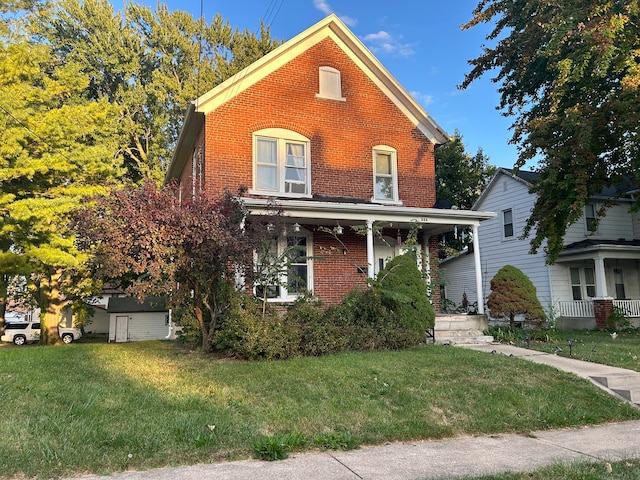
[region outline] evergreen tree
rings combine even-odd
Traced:
[[[84,282],[70,281],[82,268],[84,257],[75,249],[73,233],[69,230],[69,214],[91,196],[104,190],[104,185],[117,176],[120,163],[113,140],[117,127],[117,111],[104,99],[92,100],[85,97],[89,79],[75,62],[60,62],[45,43],[32,43],[29,38],[12,36],[3,38],[0,44],[0,205],[0,296],[4,305],[9,279],[16,275],[26,275],[42,312],[42,327],[41,342],[54,344],[58,339],[57,326],[62,311],[75,290],[79,294]],[[66,296],[60,292],[66,287]]]
[[[508,318],[511,327],[515,326],[515,315],[524,315],[524,319],[535,321],[540,324],[546,319],[546,315],[537,296],[535,287],[529,278],[519,269],[511,265],[505,265],[496,274],[490,282],[492,292],[488,296],[487,306],[490,310],[490,315],[495,318]]]

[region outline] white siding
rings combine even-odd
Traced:
[[[630,219],[629,214],[629,203],[625,203],[618,205],[614,205],[607,210],[606,216],[599,221],[598,229],[594,234],[587,229],[584,215],[575,223],[568,227],[564,240],[565,245],[567,245],[587,239],[610,239],[617,240],[619,239],[632,240],[637,237],[638,229]],[[598,209],[600,205],[596,202],[594,202]]]
[[[640,211],[639,213],[635,213],[631,215],[632,220],[634,239],[640,239]]]
[[[166,323],[166,316],[169,312],[136,312],[132,313],[110,313],[110,340],[115,340],[115,330],[116,316],[129,316],[128,327],[128,341],[159,340],[165,339],[168,333],[168,326]]]
[[[445,284],[445,298],[457,306],[461,305],[464,292],[466,293],[469,305],[477,301],[477,297],[475,279],[475,273],[474,258],[473,254],[463,254],[461,256],[443,261],[440,266],[441,281]]]
[[[493,211],[498,214],[495,218],[480,223],[479,230],[480,256],[484,293],[486,297],[490,292],[490,281],[501,267],[508,264],[512,265],[524,272],[534,284],[537,290],[537,295],[545,310],[551,302],[552,296],[548,269],[545,262],[546,260],[542,246],[535,255],[530,254],[530,238],[522,240],[518,238],[522,235],[525,225],[535,201],[535,196],[528,193],[528,185],[505,174],[499,174],[482,200],[475,208],[482,211]],[[503,221],[502,212],[507,209],[512,209],[514,225],[514,237],[503,239]]]

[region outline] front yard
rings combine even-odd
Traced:
[[[75,344],[59,347],[0,348],[0,401],[3,410],[0,419],[0,477],[23,476],[57,477],[85,473],[101,473],[252,457],[256,438],[299,432],[308,437],[335,432],[346,433],[361,445],[416,439],[434,439],[466,434],[482,434],[557,428],[640,418],[640,412],[577,377],[523,360],[450,347],[433,345],[397,352],[350,353],[317,358],[296,358],[288,361],[251,363],[211,358],[166,341],[124,344]]]

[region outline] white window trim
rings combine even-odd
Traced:
[[[588,236],[597,234],[599,230],[599,224],[594,232],[589,228],[588,223],[587,212],[587,208],[589,205],[593,206],[593,215],[594,213],[593,221],[598,221],[598,214],[597,216],[598,209],[598,205],[594,202],[585,204],[583,208],[584,222],[585,234]]]
[[[313,280],[314,276],[313,271],[313,236],[309,231],[302,229],[298,233],[280,236],[277,240],[277,250],[279,256],[287,246],[287,237],[302,236],[306,237],[307,243],[307,285],[306,290],[312,292],[313,290]],[[285,284],[279,288],[280,296],[266,299],[268,303],[283,303],[296,301],[301,295],[297,293],[289,294],[289,293],[286,287],[286,277],[283,282]]]
[[[403,205],[402,201],[399,199],[398,184],[397,152],[397,150],[386,145],[375,145],[372,150],[372,155],[373,191],[374,193],[371,199],[372,203],[395,205]],[[392,178],[394,197],[393,199],[380,199],[375,197],[376,185],[376,179],[377,175],[376,170],[376,153],[383,153],[391,155]]]
[[[256,131],[253,134],[253,142],[252,156],[253,188],[249,189],[250,194],[269,196],[297,198],[311,198],[311,171],[310,140],[297,132],[280,128],[269,128]],[[285,168],[285,162],[284,145],[287,141],[305,144],[306,177],[305,181],[307,193],[303,194],[299,193],[289,193],[285,192],[285,180],[284,176]],[[259,138],[264,138],[274,140],[278,142],[277,149],[277,174],[278,190],[261,190],[256,187],[257,179],[257,144]]]
[[[510,241],[516,239],[516,230],[515,226],[516,226],[514,208],[508,208],[501,211],[501,233],[503,241]],[[504,216],[507,211],[511,211],[511,215],[512,235],[510,236],[505,236],[505,221]]]
[[[341,75],[339,70],[328,66],[319,66],[319,93],[316,94],[316,98],[346,102],[346,98],[342,96],[341,83]],[[335,86],[338,93],[338,95],[327,94],[329,89],[323,88],[323,86]],[[333,76],[337,77],[337,82],[328,79],[332,78],[335,80]],[[323,73],[328,73],[331,75],[327,76],[323,75]],[[323,76],[325,80],[323,82]]]

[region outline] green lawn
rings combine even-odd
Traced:
[[[466,480],[605,480],[636,480],[640,479],[640,459],[631,459],[614,462],[609,462],[598,460],[591,462],[583,462],[552,465],[533,472],[513,473],[509,473],[471,477],[467,477]]]
[[[531,341],[528,348],[553,353],[558,346],[562,351],[559,355],[572,357],[577,359],[610,365],[637,371],[640,371],[640,330],[631,330],[616,332],[615,338],[608,331],[559,331],[553,335],[560,337],[547,342]],[[568,339],[574,339],[572,349],[569,348]],[[526,343],[521,340],[518,345],[527,347]]]
[[[213,359],[164,341],[124,344],[76,344],[58,347],[0,347],[0,402],[3,411],[0,420],[0,476],[54,477],[85,473],[106,473],[118,471],[252,457],[254,441],[260,437],[299,432],[308,437],[347,431],[360,445],[412,439],[435,439],[459,435],[517,432],[639,419],[640,412],[580,378],[523,360],[444,346],[429,346],[406,351],[344,354],[320,358],[299,358],[287,361],[251,363]]]

